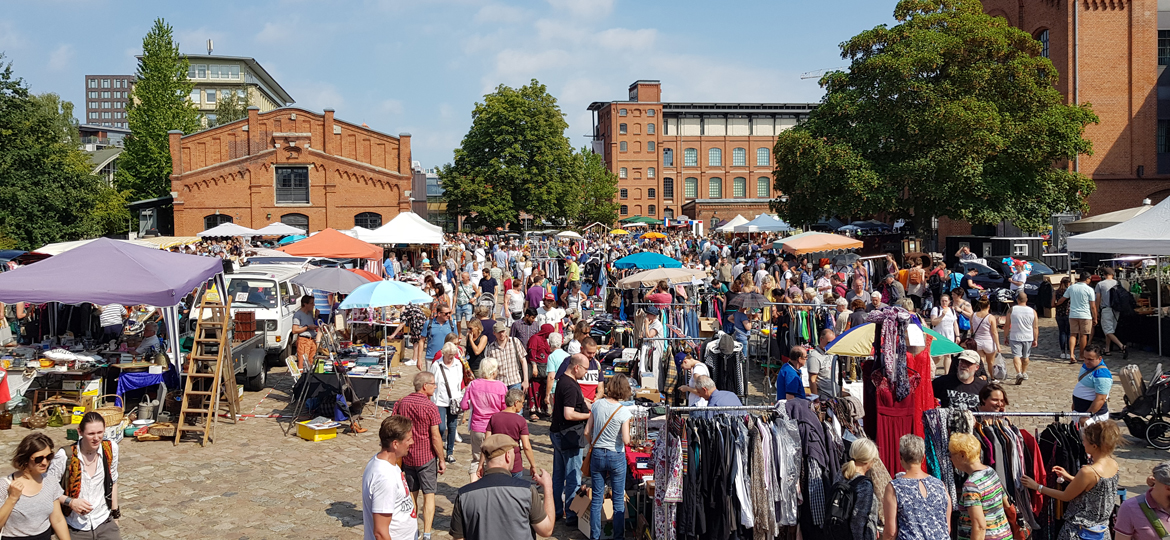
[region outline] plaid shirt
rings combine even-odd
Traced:
[[[522,320],[518,320],[513,323],[510,335],[511,337],[520,339],[521,343],[525,345],[525,349],[528,342],[531,337],[539,332],[541,325],[540,321],[534,320],[532,324],[527,324]]]
[[[499,367],[499,379],[507,386],[523,383],[523,375],[520,370],[527,351],[518,338],[512,337],[505,343],[493,343],[487,347],[486,356],[497,360]]]
[[[403,461],[403,465],[411,467],[421,467],[436,458],[430,439],[431,435],[431,427],[439,425],[440,421],[438,408],[426,395],[420,392],[414,392],[404,397],[394,404],[393,414],[407,416],[412,422],[412,432],[414,441]]]

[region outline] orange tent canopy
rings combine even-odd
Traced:
[[[382,248],[346,235],[332,228],[327,228],[316,234],[277,250],[296,256],[315,257],[372,259],[380,260],[383,252]]]
[[[372,282],[377,281],[382,281],[382,278],[370,272],[363,269],[358,268],[346,269]]]
[[[863,247],[863,242],[849,237],[828,233],[810,232],[793,236],[779,241],[782,245],[783,251],[798,255],[825,251],[851,249],[857,249]]]

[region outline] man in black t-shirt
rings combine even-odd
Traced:
[[[939,400],[942,407],[949,407],[964,410],[975,410],[979,403],[978,393],[988,384],[986,378],[976,377],[980,367],[980,358],[975,351],[966,350],[959,354],[959,363],[956,373],[943,375],[933,380],[932,384],[934,395]]]
[[[554,398],[550,434],[554,458],[552,483],[554,503],[557,519],[564,514],[566,526],[576,529],[578,517],[569,507],[581,481],[580,472],[583,460],[584,447],[587,443],[582,434],[592,403],[585,398],[578,382],[588,371],[589,361],[584,354],[574,354],[565,362],[567,366],[563,375],[558,378]]]

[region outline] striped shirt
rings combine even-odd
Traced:
[[[393,408],[393,414],[406,416],[411,420],[414,443],[410,447],[409,452],[403,459],[403,465],[410,467],[422,467],[436,458],[431,442],[431,426],[438,426],[440,421],[438,408],[426,395],[420,392],[414,392],[397,401]]]
[[[965,509],[960,514],[959,530],[958,539],[963,540],[971,539],[972,522],[965,508],[981,505],[986,526],[985,540],[1003,540],[1012,538],[1012,533],[1003,508],[1004,491],[997,475],[993,468],[986,468],[972,474],[964,483],[959,498],[959,505]]]

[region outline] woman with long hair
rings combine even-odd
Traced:
[[[0,536],[6,539],[26,539],[49,540],[53,533],[58,539],[67,540],[71,537],[58,499],[65,493],[60,484],[53,482],[44,482],[44,477],[54,456],[53,442],[46,434],[37,432],[27,435],[18,445],[11,459],[11,465],[17,471],[0,480],[0,488],[6,491],[7,497],[0,507]]]
[[[990,313],[990,303],[988,299],[980,297],[973,302],[974,313],[970,319],[971,331],[974,338],[976,352],[980,355],[985,370],[990,374],[994,363],[995,357],[999,350],[999,342],[997,317]]]
[[[627,466],[625,448],[630,442],[630,421],[633,413],[621,403],[630,399],[632,393],[628,378],[621,373],[607,379],[605,383],[604,398],[594,403],[585,427],[585,439],[591,443],[590,468],[592,495],[590,510],[590,540],[599,540],[602,532],[601,516],[607,483],[615,495],[613,499],[613,528],[615,540],[624,540],[625,505],[624,500],[625,486]]]

